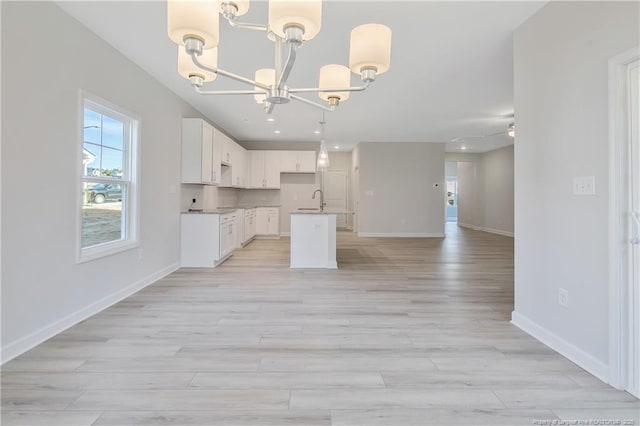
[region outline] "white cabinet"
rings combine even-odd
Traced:
[[[250,151],[250,161],[250,188],[276,189],[280,189],[280,181],[281,159],[280,152],[276,151]]]
[[[246,243],[256,236],[256,209],[245,209],[244,224],[244,233],[243,244]]]
[[[234,213],[232,214],[228,214],[220,215],[220,245],[221,257],[224,258],[232,253],[236,246],[236,214]]]
[[[231,168],[231,186],[233,187],[242,188],[246,185],[244,183],[246,155],[246,150],[241,146],[233,142],[232,154],[231,159],[232,159]]]
[[[235,248],[235,223],[236,217],[235,213],[229,214],[211,214],[183,213],[181,217],[181,267],[213,267],[217,266],[229,257]]]
[[[230,138],[226,135],[220,132],[222,142],[221,143],[221,162],[224,164],[231,165],[233,162],[233,154],[236,143]]]
[[[256,236],[260,236],[279,237],[279,208],[265,207],[258,207],[256,210]]]
[[[237,209],[235,215],[235,248],[241,248],[244,242],[245,230],[245,221],[246,209]]]
[[[281,173],[316,173],[316,151],[280,151],[281,161]]]
[[[214,128],[203,120],[199,119],[185,118],[182,123],[181,173],[181,183],[204,184],[218,184],[220,181],[220,171],[219,152],[220,146],[214,138]]]

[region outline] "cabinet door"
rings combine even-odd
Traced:
[[[264,156],[264,172],[265,188],[280,188],[281,159],[279,152],[275,151],[265,151]]]
[[[267,234],[270,235],[279,235],[279,215],[277,211],[269,211],[267,215],[268,229]]]
[[[243,243],[247,241],[251,238],[251,217],[248,215],[245,216]]]
[[[266,208],[256,208],[256,235],[268,235],[268,213]]]
[[[222,163],[226,164],[231,165],[233,161],[233,152],[235,143],[227,136],[221,132],[222,140]]]
[[[316,155],[315,151],[298,151],[298,172],[311,173],[316,173]]]
[[[217,185],[221,185],[221,170],[222,148],[222,141],[221,134],[218,130],[214,128],[213,131],[212,156],[212,183]]]
[[[251,161],[250,170],[250,188],[264,188],[265,164],[265,151],[250,151],[250,163]]]
[[[213,169],[212,165],[213,155],[213,128],[202,120],[201,127],[201,182],[206,183],[212,183],[213,175]]]
[[[298,171],[298,160],[296,151],[280,151],[281,167],[281,171],[285,173],[294,173]]]
[[[243,187],[244,181],[244,172],[245,154],[246,150],[242,147],[234,142],[232,154],[232,163],[231,167],[232,177],[232,187]]]

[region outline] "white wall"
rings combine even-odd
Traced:
[[[6,360],[176,268],[179,260],[179,184],[181,119],[183,115],[198,116],[197,112],[123,56],[50,2],[2,2],[2,219],[2,359]],[[81,264],[75,262],[76,249],[79,179],[76,175],[79,144],[79,89],[88,91],[141,117],[141,161],[140,248]]]
[[[608,362],[608,195],[608,59],[639,44],[639,4],[635,2],[551,2],[516,31],[514,40],[515,112],[517,126],[515,146],[515,300],[514,323],[549,344],[599,377],[606,378]],[[574,176],[595,176],[597,194],[593,196],[572,196],[572,180]],[[569,307],[561,307],[558,302],[559,287],[569,291]]]
[[[504,235],[513,236],[514,230],[514,146],[509,146],[480,154],[465,154],[457,164],[458,180],[458,223],[463,226]]]
[[[466,161],[457,163],[458,197],[458,225],[474,228],[482,228],[482,209],[479,195],[481,191],[480,180],[478,176],[478,164],[479,160],[476,155],[475,161]]]
[[[444,236],[445,215],[444,154],[444,144],[438,143],[362,143],[358,145],[359,179],[359,236],[392,236],[396,235],[413,236]],[[438,183],[438,187],[434,188],[433,183]]]

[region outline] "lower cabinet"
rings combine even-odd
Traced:
[[[231,255],[236,246],[236,212],[223,214],[217,213],[182,213],[181,218],[181,267],[216,267]]]
[[[244,219],[244,234],[242,243],[245,244],[255,237],[256,233],[256,209],[246,209]]]
[[[256,236],[279,237],[279,208],[267,207],[258,207],[256,210]]]

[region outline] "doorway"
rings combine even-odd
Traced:
[[[640,398],[640,125],[639,121],[640,113],[640,52],[637,48],[611,59],[609,64],[610,78],[610,127],[611,131],[610,182],[610,280],[611,284],[610,299],[610,376],[609,383]]]
[[[348,171],[344,170],[330,170],[323,172],[323,182],[325,206],[325,211],[330,212],[338,212],[343,214],[337,214],[336,223],[336,228],[348,228],[352,225],[349,220],[351,216],[347,214],[348,210]]]
[[[458,192],[457,169],[457,162],[445,162],[446,195],[445,204],[445,212],[446,222],[451,222],[456,223],[458,220]]]

